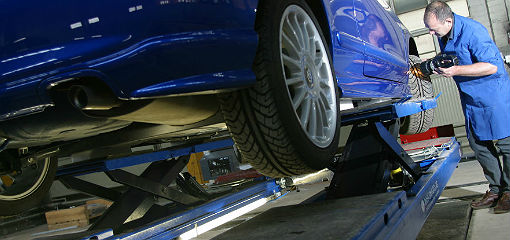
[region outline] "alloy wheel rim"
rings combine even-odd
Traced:
[[[336,98],[335,89],[336,85],[331,70],[330,62],[322,39],[313,21],[303,8],[296,5],[290,5],[285,9],[280,22],[279,40],[280,48],[281,63],[283,74],[289,97],[293,106],[294,112],[299,121],[301,127],[311,141],[318,147],[328,147],[334,138],[337,117]]]

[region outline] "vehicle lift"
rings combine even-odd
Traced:
[[[460,159],[460,145],[454,138],[442,139],[441,151],[431,157],[424,156],[419,163],[396,140],[397,128],[387,122],[436,107],[436,98],[417,101],[402,101],[390,105],[374,106],[356,112],[342,111],[342,125],[353,125],[347,144],[342,155],[331,168],[335,173],[329,187],[301,204],[271,209],[216,237],[218,239],[257,239],[271,237],[301,239],[317,238],[354,239],[414,239],[418,234],[458,163]],[[67,239],[189,239],[217,226],[217,220],[228,221],[281,196],[287,187],[284,180],[264,178],[239,191],[219,197],[206,191],[187,173],[180,173],[188,162],[190,154],[210,150],[232,147],[234,143],[229,137],[199,144],[182,145],[129,156],[85,162],[61,167],[57,172],[57,178],[69,188],[114,201],[102,217],[92,224],[88,231],[59,237]],[[128,190],[122,193],[75,177],[93,172],[104,172],[114,181],[128,186]],[[390,175],[388,166],[399,166],[408,182],[403,187],[388,191],[387,185]],[[144,163],[151,163],[139,177],[121,169]],[[155,203],[158,197],[170,200],[170,204],[162,206]],[[432,139],[417,144],[416,149],[427,148]],[[169,186],[174,181],[178,188]]]

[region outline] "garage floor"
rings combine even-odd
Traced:
[[[472,240],[485,239],[510,239],[510,213],[497,215],[491,213],[490,209],[476,210],[471,210],[469,204],[472,200],[482,196],[486,189],[488,189],[488,184],[484,178],[480,167],[477,161],[471,160],[460,162],[437,204],[435,206],[430,216],[417,239],[446,239],[450,240],[461,239],[468,239]],[[282,198],[272,201],[261,207],[251,212],[200,236],[196,239],[211,239],[233,227],[238,225],[251,218],[271,208],[299,203],[312,196],[320,191],[330,183],[322,180],[332,177],[330,173],[326,172],[314,177],[309,184],[299,186],[297,191],[292,191]],[[59,234],[66,232],[74,232],[84,230],[84,228],[72,228],[64,231],[48,232],[47,227],[43,225],[32,229],[23,231],[3,237],[4,240],[17,239],[31,239]]]
[[[474,210],[470,209],[470,204],[473,199],[480,198],[488,188],[488,184],[483,175],[481,167],[475,159],[464,160],[459,164],[434,208],[417,239],[423,240],[427,239],[446,239],[450,240],[463,239],[475,240],[482,239],[510,239],[510,213],[497,215],[492,213],[490,209]],[[290,193],[282,199],[277,201],[271,202],[260,208],[231,222],[198,237],[198,239],[204,240],[213,238],[219,234],[245,221],[270,208],[294,204],[298,203],[320,191],[330,182],[320,182],[322,178],[327,177],[327,174],[317,178],[315,183],[303,185],[299,187],[299,192],[295,191]]]
[[[466,211],[468,216],[470,215],[468,228],[463,232],[467,234],[466,239],[474,240],[483,239],[510,239],[510,213],[502,214],[493,214],[490,209],[473,210],[469,207],[469,203],[474,199],[480,198],[488,188],[488,183],[484,177],[480,166],[476,160],[461,162],[448,183],[439,200],[436,204],[421,234],[418,239],[464,239],[460,233],[463,226],[454,225],[461,219],[447,223],[443,223],[443,227],[438,227],[434,229],[427,228],[436,224],[442,221],[435,218],[434,214],[454,215],[461,217]],[[436,209],[441,211],[435,212]]]

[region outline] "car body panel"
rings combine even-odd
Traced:
[[[158,95],[148,95],[147,89],[161,88],[162,84],[173,85],[179,89],[187,88],[186,92],[200,91],[204,90],[191,76],[214,76],[214,78],[201,78],[211,89],[230,88],[249,85],[255,81],[255,74],[247,74],[252,65],[257,43],[257,35],[253,28],[256,12],[257,0],[209,1],[140,1],[134,2],[118,1],[89,1],[80,3],[59,0],[51,3],[36,1],[11,2],[0,1],[2,26],[0,30],[0,101],[9,103],[0,105],[0,120],[40,111],[52,104],[48,96],[47,89],[63,80],[74,77],[76,72],[97,71],[103,76],[102,80],[122,99],[130,99],[149,96],[154,97],[169,94],[162,91],[151,92]],[[222,74],[226,76],[218,86],[213,86]],[[183,80],[172,83],[176,79],[192,79],[193,84]]]
[[[403,49],[405,45],[402,41],[402,35],[396,35],[397,31],[403,34],[402,29],[403,25],[397,23],[393,25],[391,22],[399,19],[393,14],[385,11],[380,11],[382,7],[375,8],[378,3],[373,0],[364,0],[340,1],[323,1],[330,14],[330,26],[333,49],[333,59],[336,76],[340,87],[342,91],[342,97],[349,98],[376,98],[380,97],[399,98],[408,94],[407,86],[407,48]],[[388,47],[384,48],[379,48],[372,44],[369,44],[368,35],[362,36],[360,29],[366,32],[363,23],[356,18],[362,14],[367,15],[372,15],[387,19],[384,23],[391,26],[389,29],[393,30],[393,27],[397,27],[392,37],[396,42],[386,41],[392,43],[394,55],[388,52]],[[391,20],[385,15],[392,16]],[[372,7],[369,9],[366,8],[367,5]],[[389,36],[388,30],[386,29],[387,35]]]
[[[91,76],[101,80],[110,87],[117,97],[124,99],[154,98],[177,94],[251,86],[255,81],[255,76],[251,70],[257,45],[257,35],[254,28],[258,0],[150,1],[127,2],[118,0],[105,2],[96,0],[81,3],[58,0],[50,3],[29,0],[21,2],[0,1],[0,19],[2,23],[0,31],[0,94],[0,121],[42,111],[53,103],[48,93],[49,88],[76,77]],[[383,97],[400,98],[406,96],[407,44],[401,24],[395,16],[386,12],[375,0],[322,0],[330,30],[331,47],[335,73],[343,98],[374,98]],[[361,16],[377,16],[385,24],[388,40],[381,48],[369,43]]]
[[[325,1],[326,7],[330,9],[330,31],[332,42],[333,56],[333,60],[336,77],[342,82],[341,78],[348,77],[362,76],[363,72],[362,62],[364,57],[363,52],[364,44],[359,35],[354,16],[354,11],[351,0],[345,1],[335,0],[337,1]]]
[[[407,55],[407,47],[404,40],[404,33],[397,18],[392,17],[394,14],[385,9],[377,0],[354,0],[355,12],[361,39],[365,42],[365,54],[364,73],[366,76],[380,78],[395,81],[407,81],[408,62]],[[398,23],[394,20],[397,19]]]

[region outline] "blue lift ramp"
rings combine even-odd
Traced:
[[[457,165],[460,158],[460,145],[452,138],[450,142],[437,157],[433,159],[433,163],[429,166],[422,176],[410,189],[383,193],[336,199],[325,200],[326,191],[315,197],[314,201],[296,205],[273,208],[218,236],[213,239],[241,239],[245,240],[258,239],[415,239]]]
[[[238,239],[283,238],[306,239],[312,238],[357,239],[413,239],[418,233],[460,159],[459,144],[452,138],[439,155],[418,163],[395,140],[395,128],[390,127],[393,120],[438,106],[434,98],[418,101],[399,102],[390,105],[386,104],[360,110],[342,112],[342,125],[354,125],[341,161],[332,166],[336,174],[327,190],[303,204],[272,209],[217,237],[219,239]],[[231,139],[181,148],[168,149],[115,159],[99,160],[85,166],[77,165],[61,168],[57,174],[61,180],[75,189],[116,201],[101,219],[88,230],[98,234],[84,236],[80,239],[188,239],[223,222],[281,195],[281,180],[269,179],[237,192],[217,198],[208,195],[197,186],[180,172],[187,161],[186,157],[191,153],[233,145]],[[113,180],[130,187],[128,192],[121,194],[94,184],[81,181],[73,176],[103,170]],[[387,190],[388,170],[390,166],[399,166],[409,182],[399,189]],[[141,176],[135,176],[123,171],[119,168],[152,161],[151,165]],[[153,203],[154,196],[166,198],[179,203],[177,209],[167,209]],[[175,179],[185,191],[178,192],[166,186]],[[134,215],[140,215],[140,220],[124,223]],[[174,157],[174,161],[161,161]]]
[[[71,239],[92,240],[126,240],[149,239],[153,240],[160,239],[190,239],[202,233],[229,221],[261,206],[271,200],[281,197],[281,186],[274,180],[270,179],[268,180],[262,180],[258,183],[250,187],[235,193],[216,199],[187,211],[182,211],[173,215],[152,222],[152,223],[137,227],[128,232],[114,235],[112,229],[98,231],[92,235],[88,234],[82,237]]]

